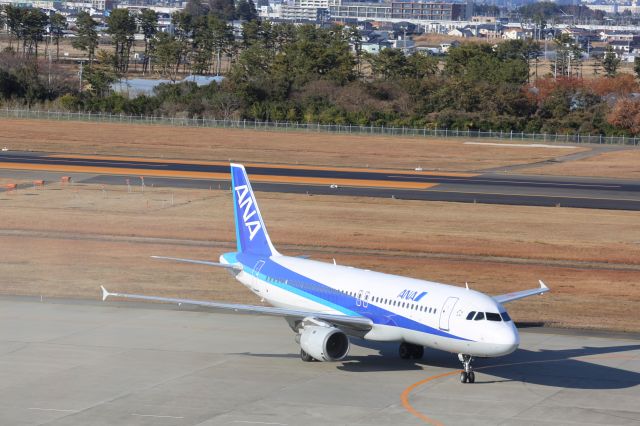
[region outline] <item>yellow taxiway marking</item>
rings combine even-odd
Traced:
[[[128,175],[150,177],[164,177],[185,178],[229,180],[229,173],[224,173],[160,170],[108,167],[98,167],[74,165],[57,165],[22,163],[0,163],[0,169],[33,170],[95,174]],[[400,189],[428,189],[437,185],[436,183],[411,182],[399,182],[378,180],[351,179],[308,177],[299,177],[260,175],[251,175],[251,181],[260,182],[275,183],[337,185],[342,186],[395,188]]]
[[[311,166],[299,165],[276,164],[254,163],[242,163],[246,167],[256,167],[276,169],[279,168],[301,170],[328,171],[347,172],[382,173],[409,175],[431,176],[454,177],[471,177],[478,176],[478,173],[455,172],[416,171],[412,170],[384,169],[341,167]],[[230,162],[212,161],[205,161],[166,159],[118,156],[103,156],[72,154],[68,155],[62,154],[55,154],[44,158],[61,158],[91,160],[116,161],[139,162],[174,164],[205,165],[224,166],[228,166]]]

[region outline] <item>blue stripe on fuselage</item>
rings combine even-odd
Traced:
[[[295,272],[275,262],[269,258],[242,253],[227,253],[222,256],[230,263],[242,263],[245,274],[256,275],[253,268],[260,259],[265,262],[257,277],[269,284],[291,292],[349,316],[363,316],[369,318],[376,324],[400,327],[425,333],[460,340],[469,340],[434,328],[372,304],[368,302],[368,307],[357,306],[355,297],[340,292],[334,289]]]

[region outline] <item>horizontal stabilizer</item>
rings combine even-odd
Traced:
[[[494,296],[493,299],[500,303],[505,303],[535,295],[542,294],[551,290],[546,286],[542,280],[539,280],[540,287],[533,289],[510,293],[502,295]]]
[[[180,262],[198,264],[224,268],[231,269],[238,271],[242,271],[242,265],[238,263],[236,264],[230,264],[214,262],[209,261],[188,259],[178,258],[159,256],[150,256],[155,259],[176,261]]]
[[[110,294],[105,288],[105,287],[101,285],[102,295],[102,301],[105,301]]]

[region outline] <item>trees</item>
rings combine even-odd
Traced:
[[[172,14],[172,23],[174,26],[174,32],[175,40],[180,49],[179,55],[178,55],[175,68],[177,74],[180,63],[183,63],[186,69],[187,57],[190,52],[191,43],[190,40],[194,30],[194,24],[195,18],[184,11],[179,11]],[[163,38],[163,42],[167,39]]]
[[[29,56],[33,53],[37,59],[38,51],[38,43],[42,41],[48,22],[48,16],[39,9],[29,8],[23,8],[7,4],[4,8],[4,13],[10,36],[9,42],[11,48],[14,36],[18,44],[15,50],[21,50],[23,55]],[[20,41],[22,41],[22,48],[20,49]]]
[[[485,44],[478,46],[466,44],[450,49],[443,71],[445,75],[469,82],[485,81],[495,84],[501,83],[524,84],[528,79],[529,70],[528,61],[525,57],[525,51],[523,47],[519,49],[513,46],[495,50],[489,45]]]
[[[138,17],[140,26],[144,39],[145,46],[143,64],[143,74],[147,72],[149,67],[149,55],[150,51],[153,47],[151,44],[153,38],[157,31],[158,17],[157,13],[153,10],[149,9],[143,9]]]
[[[174,36],[164,32],[158,32],[154,38],[154,48],[151,54],[156,68],[159,69],[161,75],[168,77],[173,81],[176,80],[178,68],[182,52],[182,46],[179,40],[174,37]]]
[[[184,10],[187,14],[194,18],[207,15],[209,12],[209,6],[202,3],[202,0],[189,0]]]
[[[636,77],[636,78],[640,79],[640,56],[636,56],[635,58],[634,56],[634,73]]]
[[[604,57],[602,61],[602,66],[607,77],[612,77],[616,75],[619,65],[621,61],[616,55],[616,54],[611,46],[607,46]]]
[[[235,7],[234,0],[209,0],[209,13],[224,21],[230,21],[236,18],[236,11]]]
[[[607,121],[612,125],[630,132],[634,135],[640,134],[640,101],[635,99],[623,98],[618,101],[611,112],[607,115]]]
[[[556,59],[551,65],[551,70],[555,78],[567,76],[572,78],[574,73],[579,74],[582,65],[581,56],[582,49],[574,40],[572,37],[567,34],[561,34],[553,40],[556,45]]]
[[[24,34],[23,27],[24,15],[26,9],[15,6],[9,4],[4,6],[4,10],[5,20],[8,27],[9,33],[9,47],[12,48],[13,47],[12,43],[14,36],[17,43],[16,51],[19,49],[20,41]]]
[[[114,70],[118,73],[126,73],[128,69],[130,50],[134,40],[134,35],[136,31],[136,22],[134,17],[130,14],[128,9],[114,9],[106,19],[107,27],[107,33],[110,34],[115,48],[115,53],[113,57],[113,64]]]
[[[48,16],[39,9],[28,8],[23,15],[23,54],[26,49],[27,57],[34,53],[36,60],[38,55],[38,45],[43,39],[49,20]]]
[[[89,84],[91,93],[92,93],[99,98],[104,98],[112,91],[111,86],[118,78],[117,70],[116,72],[113,68],[113,64],[117,61],[114,57],[116,53],[111,53],[101,49],[96,52],[96,55],[98,64],[97,65],[86,70],[84,77]]]
[[[527,72],[527,81],[528,83],[531,72],[530,60],[534,60],[535,66],[535,77],[537,80],[538,74],[537,70],[538,66],[538,59],[542,53],[539,43],[534,40],[528,39],[526,40],[509,40],[498,45],[495,50],[495,53],[500,60],[511,60],[522,61],[526,64]]]
[[[371,66],[372,73],[377,77],[386,80],[401,78],[407,74],[407,58],[401,50],[397,49],[388,48],[382,50],[376,55],[367,55],[367,59]]]
[[[252,21],[258,19],[258,14],[253,0],[238,0],[236,7],[236,18],[246,21]]]
[[[60,60],[59,59],[59,44],[60,40],[63,36],[65,30],[67,29],[68,25],[66,17],[56,12],[51,16],[50,21],[50,34],[56,45],[56,61]]]
[[[2,5],[0,5],[0,28],[4,28],[6,22],[6,18],[4,6]]]
[[[89,59],[89,67],[91,67],[94,58],[95,50],[98,44],[98,35],[96,29],[97,23],[85,10],[78,13],[76,24],[77,28],[77,37],[72,42],[73,47],[87,52]]]

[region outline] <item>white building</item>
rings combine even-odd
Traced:
[[[508,28],[503,31],[502,38],[508,40],[522,40],[526,38],[526,33],[520,28]]]

